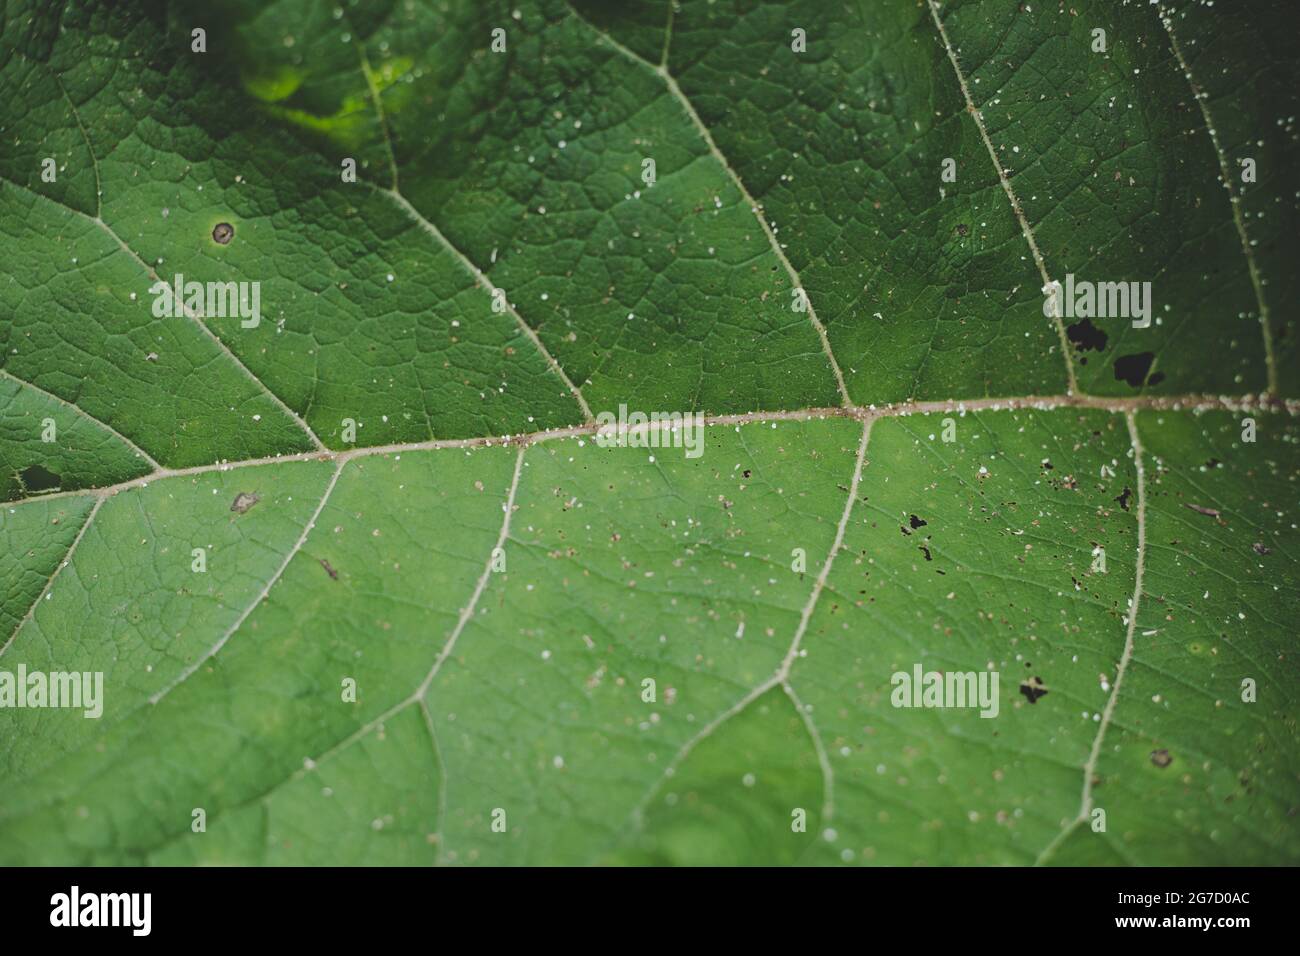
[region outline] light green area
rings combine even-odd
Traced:
[[[344,465],[314,525],[297,547],[335,472],[326,461],[273,465],[167,479],[109,498],[52,590],[3,657],[7,666],[105,671],[106,713],[96,722],[66,710],[6,710],[0,847],[7,862],[658,863],[1032,863],[1078,812],[1083,771],[1122,657],[1137,554],[1137,478],[1123,416],[1059,409],[952,416],[956,440],[945,443],[940,415],[877,420],[844,538],[783,685],[776,680],[842,516],[862,427],[847,420],[709,427],[704,456],[688,460],[680,449],[601,448],[585,438],[541,442],[525,451],[498,571],[489,571],[519,455],[513,448],[447,449],[358,457]],[[1147,576],[1134,653],[1096,771],[1096,802],[1110,815],[1107,835],[1076,832],[1054,861],[1103,852],[1133,862],[1282,862],[1300,854],[1288,812],[1296,794],[1296,741],[1287,708],[1298,677],[1285,652],[1297,584],[1283,501],[1296,476],[1291,419],[1264,416],[1260,442],[1234,445],[1232,416],[1153,412],[1139,423],[1147,439]],[[918,663],[926,670],[999,672],[998,714],[891,707],[891,676]],[[1259,703],[1235,703],[1239,676],[1259,673]],[[230,512],[235,493],[256,490],[263,498],[242,515]],[[206,574],[191,571],[189,544],[209,547]],[[1182,506],[1191,499],[1229,515],[1227,526]],[[1035,677],[1048,692],[1030,704],[1019,685]],[[1169,449],[1192,449],[1195,465],[1171,467]],[[195,807],[207,813],[207,832],[189,831]],[[1149,754],[1164,747],[1177,762],[1157,768]],[[25,517],[54,500],[10,508]]]
[[[1122,416],[1060,411],[970,415],[954,418],[956,441],[944,443],[941,415],[887,420],[872,428],[870,461],[844,544],[807,635],[807,655],[791,676],[823,732],[836,779],[838,837],[819,858],[893,863],[1031,863],[1065,821],[1078,812],[1082,771],[1106,697],[1098,675],[1113,674],[1124,640],[1123,612],[1132,593],[1136,548],[1135,500],[1126,509],[1116,499],[1137,488]],[[981,719],[976,710],[895,709],[890,703],[891,675],[920,663],[924,671],[999,672],[999,716]],[[1049,692],[1031,704],[1019,686],[1037,677]],[[1106,549],[1106,573],[1093,572],[1097,547]]]
[[[1294,450],[1300,431],[1290,419],[1260,418],[1255,443],[1242,442],[1241,418],[1218,413],[1199,418],[1150,412],[1138,417],[1149,459],[1147,562],[1133,660],[1098,767],[1097,805],[1107,809],[1112,850],[1129,863],[1194,865],[1211,858],[1238,865],[1296,860],[1297,735],[1295,707],[1300,671],[1294,652],[1294,622],[1300,609],[1295,532],[1297,475]],[[1245,701],[1245,680],[1254,681],[1254,702]],[[1191,509],[1192,505],[1220,512],[1217,518]],[[1066,851],[1056,861],[1075,862]]]

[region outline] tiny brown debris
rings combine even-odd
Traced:
[[[1220,517],[1220,511],[1195,504],[1185,502],[1183,506],[1200,514],[1216,518]]]
[[[1169,766],[1172,762],[1172,757],[1167,749],[1159,749],[1151,752],[1150,757],[1151,761],[1156,767],[1163,768]]]
[[[213,240],[219,244],[224,245],[229,244],[234,235],[234,227],[229,223],[225,222],[221,222],[214,227],[212,233]]]
[[[231,505],[230,510],[235,513],[240,514],[244,514],[256,504],[260,501],[260,496],[254,493],[241,492],[235,498]]]
[[[1271,549],[1260,542],[1256,542],[1252,544],[1252,549],[1261,556],[1271,554]]]
[[[332,567],[328,560],[322,558],[320,562],[321,565],[330,577],[334,580],[338,580],[338,571]]]

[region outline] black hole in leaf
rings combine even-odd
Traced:
[[[1068,326],[1066,332],[1068,338],[1078,351],[1084,351],[1093,350],[1100,351],[1104,350],[1108,340],[1106,333],[1092,324],[1089,318],[1085,318]]]
[[[1136,389],[1146,384],[1155,385],[1164,380],[1164,373],[1149,374],[1156,355],[1152,352],[1143,352],[1117,358],[1114,367],[1115,379],[1125,382]]]
[[[21,476],[22,483],[28,492],[34,493],[58,489],[61,482],[60,476],[39,465],[32,465],[22,471]]]
[[[1020,693],[1025,696],[1030,704],[1036,703],[1038,699],[1048,694],[1048,691],[1039,677],[1035,675],[1029,679],[1021,682],[1019,689]]]

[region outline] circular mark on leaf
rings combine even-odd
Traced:
[[[1150,757],[1151,762],[1157,767],[1162,768],[1169,766],[1172,762],[1172,757],[1167,749],[1159,749],[1151,752]]]
[[[219,244],[226,245],[231,241],[234,235],[234,229],[232,225],[225,222],[217,224],[214,228],[212,234],[213,240]]]

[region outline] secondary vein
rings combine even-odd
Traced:
[[[115,429],[108,423],[92,415],[77,405],[24,379],[14,375],[4,368],[0,368],[0,377],[7,378],[23,387],[29,388],[56,401],[106,431],[124,444],[136,455],[144,459],[155,471],[164,467],[148,453],[125,435]]]
[[[1094,806],[1093,783],[1105,735],[1118,701],[1123,680],[1134,651],[1136,624],[1141,600],[1146,552],[1146,481],[1143,448],[1137,426],[1135,411],[1129,410],[1125,416],[1135,463],[1137,492],[1137,538],[1134,587],[1126,622],[1125,640],[1111,692],[1103,709],[1096,734],[1083,768],[1083,779],[1079,812],[1056,836],[1038,856],[1034,865],[1042,865],[1050,859],[1068,835],[1080,826],[1086,824]]]
[[[220,353],[233,364],[295,422],[317,448],[323,451],[326,447],[302,417],[288,405],[250,370],[187,304],[183,304],[183,313],[215,346]],[[156,270],[146,262],[100,217],[92,216],[11,180],[0,178],[0,181],[61,208],[93,224],[116,242],[120,249],[137,263],[155,283],[162,281]]]
[[[49,594],[60,571],[71,563],[75,551],[90,527],[105,499],[101,498],[96,501],[62,559],[35,600],[9,636],[4,645],[0,647],[0,656],[2,656],[34,614],[41,601]]]
[[[690,120],[710,153],[728,176],[759,223],[773,251],[796,289],[804,290],[804,285],[777,238],[761,204],[752,196],[742,180],[717,145],[707,127],[666,66],[667,44],[664,51],[665,63],[656,65],[622,44],[587,20],[570,7],[572,15],[620,54],[651,71],[663,81],[668,91],[678,102]],[[832,370],[843,407],[854,407],[839,364],[832,351],[826,328],[818,318],[814,307],[805,290],[802,299],[810,322],[819,338],[823,352]]]
[[[474,279],[476,287],[484,288],[490,294],[494,288],[484,272],[444,235],[438,227],[425,217],[397,190],[371,186],[386,196],[407,214],[419,227],[443,246]],[[581,391],[542,342],[536,330],[527,323],[509,300],[507,295],[504,303],[506,309],[514,319],[520,330],[532,343],[545,361],[552,372],[560,378],[575,399],[586,421],[594,422],[594,415]]]
[[[1241,209],[1241,198],[1233,181],[1227,158],[1206,102],[1208,95],[1200,89],[1192,74],[1173,29],[1172,17],[1163,6],[1159,10],[1159,17],[1169,37],[1172,50],[1202,115],[1220,167],[1222,182],[1229,195],[1229,203],[1259,308],[1267,372],[1268,392],[1275,395],[1279,389],[1269,308],[1263,291],[1263,282],[1246,229]]]
[[[974,101],[954,48],[939,13],[937,0],[928,0],[931,14],[954,71],[969,114],[973,120],[990,157],[1002,187],[1008,198],[1031,252],[1046,294],[1053,282],[1049,275],[1032,229],[1011,184],[1010,179],[998,156],[985,125],[980,111]],[[1063,323],[1059,308],[1053,308],[1053,317],[1066,367],[1069,394],[1080,394],[1069,342]],[[1059,301],[1054,297],[1053,302]]]
[[[252,613],[267,597],[272,587],[277,583],[292,560],[302,548],[329,500],[346,463],[339,460],[318,504],[302,530],[301,534],[285,555],[282,561],[265,585],[230,626],[209,649],[168,684],[149,698],[149,703],[155,705],[174,689],[186,680],[204,664],[216,655]]]

